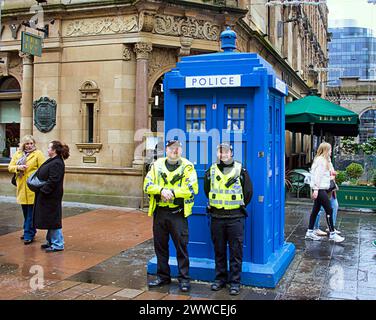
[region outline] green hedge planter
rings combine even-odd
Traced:
[[[352,186],[340,185],[337,192],[338,200],[340,207],[363,208],[372,209],[376,210],[376,187],[368,186]]]

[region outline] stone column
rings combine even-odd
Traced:
[[[143,131],[144,132],[148,131],[148,65],[150,52],[152,51],[152,44],[148,43],[141,42],[135,44],[134,50],[136,54],[137,65],[136,68],[136,88],[135,111],[135,150],[134,154],[133,167],[138,168],[142,168],[143,162],[142,148],[139,146],[142,142]]]
[[[20,138],[27,134],[33,134],[33,81],[34,76],[33,63],[33,56],[31,55],[20,52],[19,55],[23,60],[23,67],[22,90],[22,94],[20,110],[20,115],[21,119],[20,124]]]
[[[0,76],[8,76],[9,74],[9,68],[10,56],[10,52],[0,52]]]

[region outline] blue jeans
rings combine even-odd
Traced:
[[[337,198],[331,197],[330,201],[332,209],[333,209],[333,224],[335,227],[336,221],[337,213],[339,205],[338,202]],[[321,207],[316,219],[314,226],[314,229],[319,229],[320,219],[320,215],[325,212],[323,207]]]
[[[64,248],[64,240],[62,232],[62,231],[61,227],[60,229],[50,229],[47,231],[46,240],[47,244],[54,249],[63,250]]]
[[[31,205],[21,204],[24,217],[24,222],[23,226],[24,234],[24,240],[33,240],[37,231],[33,226],[33,220],[32,222],[33,216],[33,205]]]

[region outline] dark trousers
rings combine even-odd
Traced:
[[[157,274],[162,280],[170,280],[170,268],[168,263],[169,259],[169,235],[171,237],[176,249],[178,268],[178,278],[179,282],[189,281],[189,260],[187,247],[188,243],[188,221],[184,216],[184,212],[176,213],[172,213],[159,208],[158,207],[154,213],[153,227],[154,247],[157,258]]]
[[[33,240],[37,231],[33,226],[33,204],[29,205],[23,204],[21,205],[22,209],[24,218],[24,222],[23,227],[24,232],[23,237],[24,235],[24,240]]]
[[[240,285],[241,273],[242,267],[243,249],[244,229],[245,219],[244,217],[238,218],[215,218],[211,217],[211,235],[214,246],[215,254],[215,280],[226,283],[228,282],[233,285]],[[227,243],[229,247],[229,274],[227,270]]]
[[[308,229],[312,230],[314,227],[315,222],[319,211],[320,211],[321,206],[323,207],[325,211],[325,215],[326,219],[330,232],[334,232],[333,215],[333,210],[330,201],[328,193],[324,190],[320,190],[319,189],[317,198],[315,199],[311,214],[309,223],[309,227]]]

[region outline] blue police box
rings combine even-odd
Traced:
[[[214,250],[210,234],[210,220],[206,213],[207,199],[204,193],[203,180],[205,172],[216,159],[216,148],[219,142],[231,142],[236,160],[242,162],[249,172],[254,190],[252,201],[247,207],[248,216],[246,220],[241,284],[274,288],[277,284],[295,255],[295,245],[284,241],[284,201],[285,197],[284,182],[285,125],[284,116],[284,97],[287,93],[287,86],[277,78],[271,66],[257,54],[233,52],[236,47],[236,33],[228,28],[221,35],[221,46],[224,52],[183,57],[176,68],[166,74],[164,80],[165,108],[165,140],[177,138],[183,143],[183,156],[194,163],[199,179],[199,193],[195,198],[193,213],[189,218],[189,237],[190,277],[196,280],[213,281],[215,276]],[[170,240],[170,263],[172,276],[177,276],[176,250]],[[156,274],[156,256],[148,262],[148,273]]]

